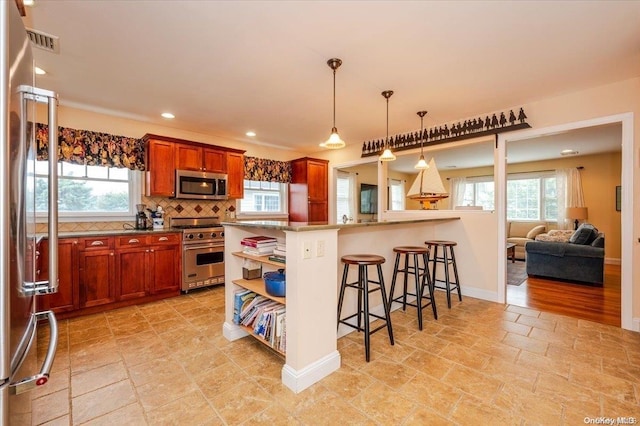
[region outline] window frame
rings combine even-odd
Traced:
[[[355,173],[341,171],[337,171],[336,176],[336,186],[335,190],[336,194],[336,204],[335,209],[337,222],[343,222],[343,218],[339,215],[338,208],[338,181],[342,179],[343,180],[347,180],[349,183],[349,191],[350,193],[346,200],[349,206],[350,213],[352,213],[347,217],[352,221],[356,221],[359,213],[357,203],[356,204],[357,196],[357,181]]]
[[[388,178],[388,184],[387,211],[402,211],[406,209],[406,200],[405,181],[401,179],[392,178]],[[401,194],[399,201],[401,208],[397,209],[393,209],[394,198],[393,195],[393,188],[398,186]]]
[[[62,223],[73,222],[133,221],[137,212],[136,205],[141,203],[143,175],[143,172],[135,170],[128,169],[128,177],[129,203],[127,212],[72,212],[58,211],[58,221]],[[63,179],[93,181],[108,181],[107,179],[86,177],[79,178],[75,178],[68,176],[61,176],[63,162],[58,163],[58,180]],[[46,223],[48,220],[47,212],[35,211],[35,217],[36,223]],[[48,179],[48,174],[34,173],[35,178],[44,178]],[[86,171],[87,165],[84,165]]]
[[[288,200],[289,184],[278,182],[279,188],[281,202],[280,206],[281,210],[277,212],[254,212],[250,211],[248,212],[242,211],[241,205],[244,198],[248,195],[246,189],[245,182],[251,181],[250,179],[243,179],[243,185],[244,195],[243,199],[237,199],[235,204],[236,210],[236,218],[253,219],[269,217],[267,218],[288,218]],[[255,188],[251,188],[251,190],[255,190]],[[252,181],[256,182],[260,181]]]

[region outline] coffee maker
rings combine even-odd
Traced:
[[[139,230],[143,230],[147,229],[148,218],[145,212],[146,206],[145,204],[136,204],[136,207],[138,211],[135,222],[135,229]]]

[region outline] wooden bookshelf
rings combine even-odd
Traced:
[[[248,332],[250,336],[251,336],[257,340],[268,348],[275,352],[279,355],[283,357],[287,357],[286,356],[285,352],[283,352],[271,346],[269,342],[254,333],[253,327],[242,325],[240,325],[240,327]]]
[[[286,298],[273,296],[266,292],[265,284],[263,279],[255,279],[251,280],[241,279],[232,280],[233,283],[246,289],[254,292],[265,297],[278,302],[286,306]]]
[[[285,269],[285,263],[274,261],[268,259],[269,255],[258,256],[249,254],[242,252],[232,252],[233,255],[238,257],[256,261],[276,267],[280,269]]]

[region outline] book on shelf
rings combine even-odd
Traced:
[[[241,241],[241,246],[244,247],[260,248],[267,247],[271,247],[275,249],[278,245],[275,243],[256,243]]]
[[[255,247],[260,246],[271,245],[275,246],[277,243],[277,239],[272,237],[262,236],[254,236],[252,237],[246,237],[241,240],[241,244],[243,245]]]
[[[249,304],[257,295],[256,293],[250,290],[243,289],[239,289],[234,292],[234,301],[233,322],[236,324],[240,324],[240,315],[242,311],[244,306]]]
[[[281,263],[286,263],[286,257],[282,256],[275,255],[275,254],[268,257],[269,260]]]
[[[243,246],[242,249],[243,253],[249,254],[257,256],[262,256],[272,254],[273,252],[274,247],[273,246],[267,247],[255,247]]]
[[[273,251],[273,254],[277,256],[285,257],[286,255],[286,249],[280,249],[276,247]]]

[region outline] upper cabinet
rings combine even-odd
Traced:
[[[176,169],[185,170],[225,173],[227,169],[225,154],[224,150],[188,144],[183,144],[179,143],[175,145],[176,155]]]
[[[328,221],[328,161],[319,159],[305,157],[291,161],[292,171],[292,181],[290,185],[289,198],[289,220],[297,222],[324,222]]]
[[[146,196],[158,196],[171,197],[175,196],[175,148],[172,142],[150,138],[145,140],[146,172]]]
[[[228,174],[228,198],[243,198],[244,162],[244,151],[198,143],[169,137],[148,134],[143,137],[146,145],[146,182],[145,195],[150,196],[175,197],[175,170],[188,170]]]

